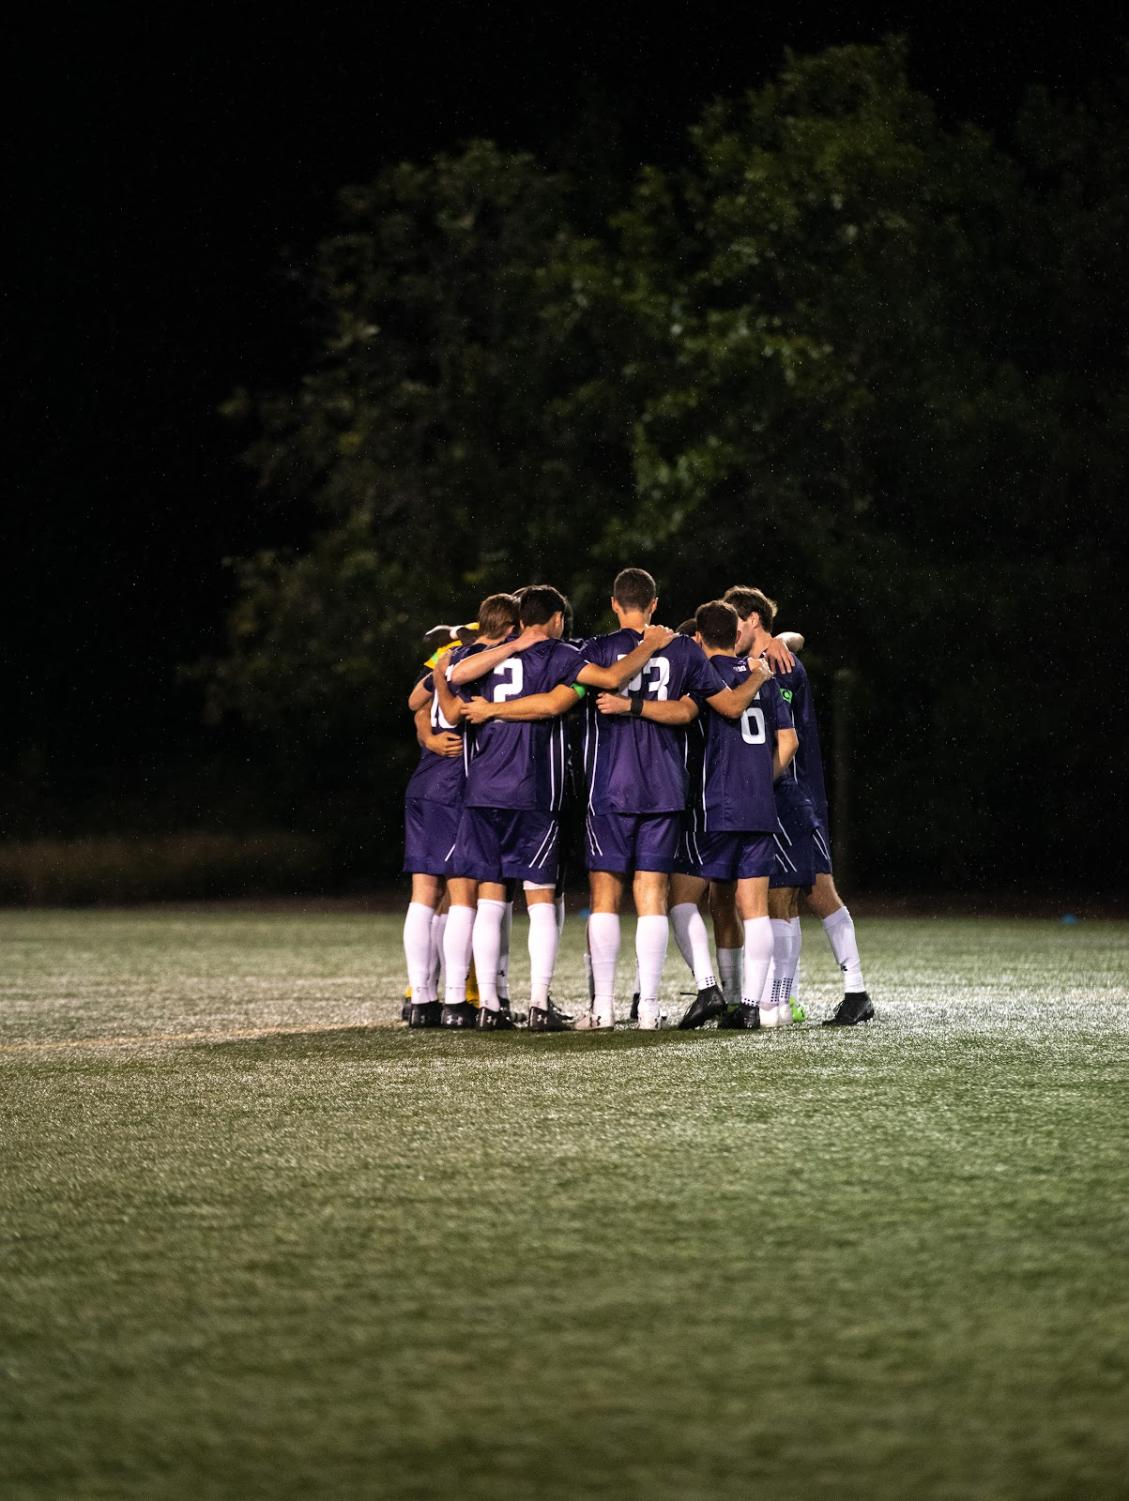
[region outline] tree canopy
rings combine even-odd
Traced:
[[[313,536],[301,553],[264,552],[239,564],[228,657],[213,666],[212,704],[367,765],[366,793],[392,825],[413,747],[402,703],[427,625],[470,616],[481,594],[542,579],[571,594],[582,632],[602,629],[610,576],[625,563],[651,567],[672,622],[733,582],[755,583],[783,601],[787,622],[807,631],[817,683],[842,666],[857,672],[856,859],[864,878],[911,881],[1005,879],[1000,860],[1046,860],[1062,853],[1057,832],[1031,827],[1030,800],[1053,778],[1070,806],[1068,726],[1092,710],[1094,685],[1077,670],[1056,685],[1056,713],[1038,712],[1047,688],[1049,643],[1083,611],[1101,639],[1114,636],[1112,593],[1095,587],[1110,550],[1125,541],[1126,301],[1122,288],[1129,144],[1123,93],[1068,106],[1034,94],[1006,141],[944,122],[908,80],[903,46],[898,41],[792,58],[770,84],[705,110],[678,165],[643,167],[605,226],[592,232],[570,176],[482,140],[425,163],[399,165],[340,195],[340,225],[320,244],[309,282],[320,335],[308,372],[295,389],[232,399],[227,410],[255,424],[248,460],[279,497],[314,508]],[[1113,786],[1117,755],[1094,769]]]

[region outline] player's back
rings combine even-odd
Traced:
[[[566,735],[563,718],[524,721],[492,719],[469,729],[467,739],[467,778],[465,802],[469,806],[555,811],[560,808],[566,785]],[[562,684],[572,684],[585,661],[576,647],[549,638],[507,658],[481,679],[462,687],[464,698],[483,696],[493,703],[502,703],[548,692]]]
[[[697,782],[691,789],[703,832],[772,831],[777,826],[773,790],[773,772],[776,732],[793,726],[791,715],[774,679],[765,682],[739,718],[729,719],[699,700],[700,716],[704,731]],[[749,679],[748,661],[719,653],[709,660],[726,687],[737,689]]]
[[[592,702],[586,726],[584,754],[589,809],[595,813],[650,814],[682,811],[686,803],[686,732],[639,717],[624,715],[602,716]],[[708,698],[724,686],[698,645],[687,637],[676,636],[647,662],[641,673],[627,684],[626,692],[653,701],[675,700],[698,691]],[[643,638],[641,632],[626,628],[588,640],[583,649],[585,660],[606,668],[630,654]]]

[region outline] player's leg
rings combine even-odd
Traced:
[[[743,930],[736,911],[736,881],[711,881],[709,889],[709,907],[714,929],[714,936],[720,985],[728,1003],[735,1005],[740,1002],[743,985],[743,962],[742,958]]]
[[[588,1025],[598,1028],[613,1027],[615,1020],[615,974],[621,939],[620,913],[628,877],[633,868],[634,838],[636,819],[631,815],[589,813],[586,822],[586,858],[588,867],[590,914],[587,927],[587,942],[592,974],[592,999]]]
[[[434,913],[431,928],[431,967],[432,983],[436,998],[442,993],[442,983],[444,976],[442,947],[449,908],[449,897],[444,879],[442,895]]]
[[[476,1010],[466,1000],[467,981],[472,951],[472,937],[476,913],[477,881],[467,877],[451,877],[448,881],[450,904],[444,936],[444,956],[445,988],[441,1025],[448,1027],[474,1027]]]
[[[677,870],[670,878],[670,923],[675,941],[684,960],[694,976],[696,988],[700,990],[716,984],[708,933],[699,904],[709,884],[704,878]]]
[[[664,871],[636,870],[633,880],[633,895],[637,912],[636,933],[636,954],[639,976],[639,1027],[645,1030],[656,1029],[661,1023],[660,992],[662,974],[669,937],[668,898],[669,874]]]
[[[587,926],[587,939],[592,975],[592,997],[590,1025],[599,1028],[614,1027],[615,1015],[614,1005],[615,975],[621,939],[620,913],[627,880],[626,873],[603,870],[589,870],[590,913]]]
[[[799,888],[792,886],[770,886],[767,903],[772,949],[772,960],[765,977],[760,1002],[760,1025],[765,1028],[788,1025],[791,1021],[791,1008],[788,1002],[795,962],[799,951],[796,940]]]
[[[742,1001],[731,1024],[747,1030],[756,1030],[762,1025],[761,1003],[767,978],[772,971],[774,960],[774,941],[769,912],[769,876],[765,874],[743,877],[737,881],[736,904],[744,935]]]
[[[498,813],[503,875],[509,880],[521,880],[524,890],[529,920],[530,993],[529,1026],[531,1031],[558,1031],[571,1029],[569,1021],[551,1004],[550,991],[558,951],[560,934],[556,904],[560,827],[556,814],[534,811]],[[482,1018],[484,1027],[496,1026],[498,1018],[487,1015]]]
[[[443,884],[442,877],[417,872],[412,874],[412,891],[403,929],[403,944],[411,996],[411,1004],[404,1019],[410,1021],[411,1005],[434,1005],[436,998],[433,986],[432,969],[431,932],[435,909],[439,900]]]
[[[844,995],[834,1015],[825,1021],[825,1025],[848,1026],[871,1020],[874,1015],[874,1008],[867,992],[861,965],[854,923],[850,913],[837,891],[830,869],[818,869],[807,900],[809,909],[822,920],[823,926],[843,978]],[[829,851],[821,829],[817,829],[814,836],[818,861],[822,857],[830,864]]]
[[[671,899],[671,921],[678,944],[694,972],[696,997],[679,1021],[680,1029],[687,1030],[699,1027],[724,1013],[726,1004],[724,993],[718,984],[710,952],[708,932],[700,908],[708,886],[716,880],[724,881],[730,874],[733,836],[726,834],[711,836],[690,828],[685,833],[679,853],[679,868],[672,876]]]
[[[480,1009],[501,1011],[501,1002],[498,991],[498,981],[503,933],[506,915],[506,889],[503,883],[481,881],[478,886],[477,905],[472,937],[472,949],[479,993]]]
[[[682,819],[680,813],[638,815],[635,822],[633,895],[637,914],[636,951],[639,974],[639,997],[638,1018],[640,1030],[658,1029],[662,1022],[660,1000],[661,980],[669,938],[669,878],[675,867]]]

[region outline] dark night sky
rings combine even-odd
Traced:
[[[12,613],[4,738],[11,751],[36,746],[59,768],[122,762],[123,774],[198,734],[194,693],[174,686],[175,665],[218,647],[228,583],[219,559],[294,534],[296,520],[276,514],[234,462],[240,443],[215,413],[234,385],[284,382],[300,369],[309,344],[298,293],[284,274],[331,224],[334,189],[401,157],[420,157],[478,134],[543,152],[569,134],[589,97],[618,116],[627,160],[671,159],[702,102],[770,76],[787,45],[802,51],[904,31],[910,34],[915,77],[947,114],[1002,128],[1029,82],[1072,93],[1119,68],[1118,25],[1057,8],[845,6],[826,15],[790,4],[746,6],[701,0],[658,24],[653,6],[508,10],[487,5],[325,6],[294,19],[277,6],[164,4],[143,15],[92,7],[71,20],[30,19],[10,50],[20,92],[15,229],[24,271],[9,304],[20,349],[12,426],[14,546],[5,549],[5,598]]]

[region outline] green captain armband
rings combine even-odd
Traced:
[[[573,690],[577,695],[580,700],[586,697],[587,690],[585,685],[575,682],[571,685]]]

